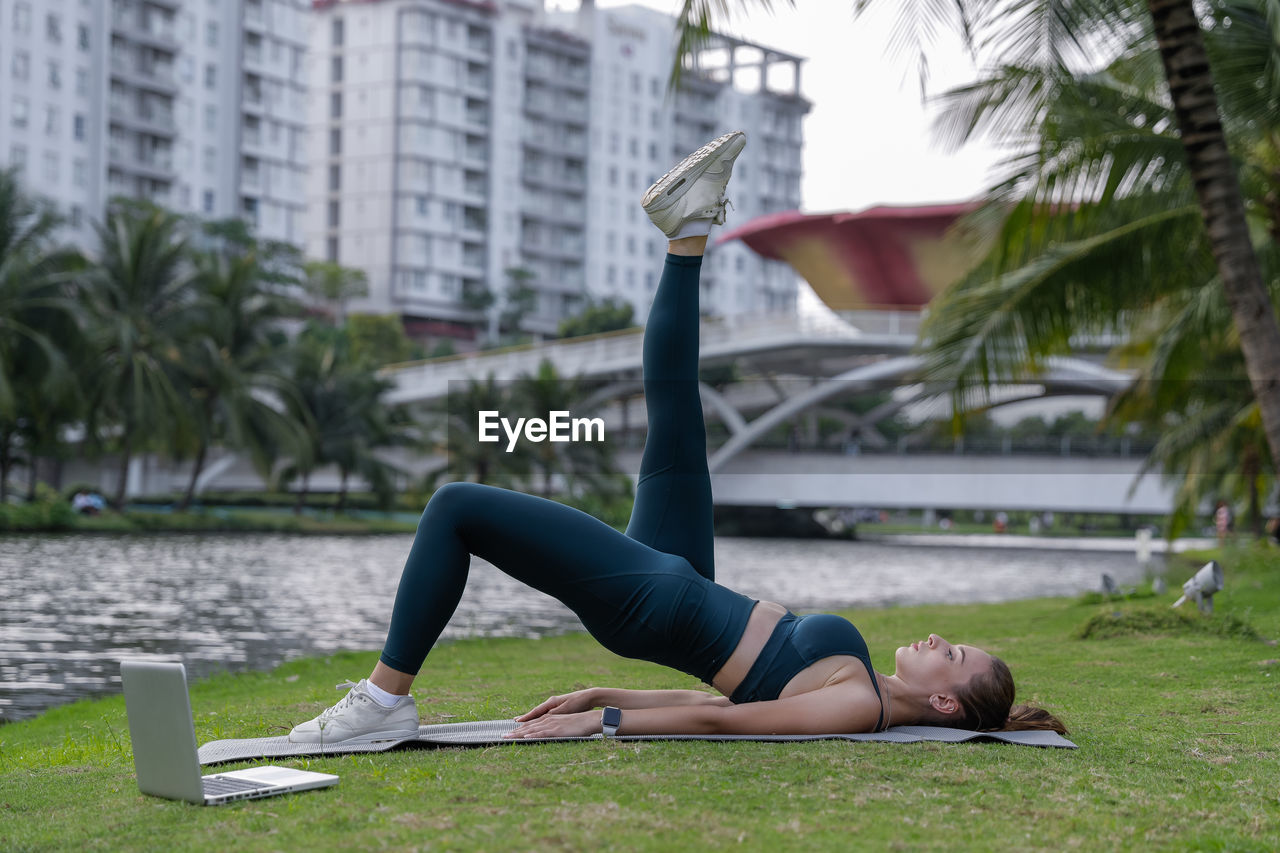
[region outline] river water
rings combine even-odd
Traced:
[[[157,654],[181,657],[193,678],[218,670],[267,669],[286,659],[344,649],[380,649],[410,536],[337,537],[268,535],[0,536],[0,722],[23,719],[54,705],[119,689],[118,661],[125,656]],[[778,601],[798,611],[938,602],[985,602],[1070,594],[1098,588],[1103,571],[1122,584],[1139,582],[1147,571],[1162,571],[1160,557],[1145,570],[1132,554],[1069,550],[945,547],[843,541],[718,538],[716,544],[717,581],[750,596]],[[573,614],[553,599],[515,582],[486,562],[474,558],[467,590],[444,637],[484,635],[532,637],[581,628]]]

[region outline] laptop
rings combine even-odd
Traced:
[[[275,766],[265,766],[205,776],[201,775],[184,667],[181,663],[137,660],[121,662],[121,671],[138,784],[141,793],[206,805],[219,805],[238,800],[257,798],[335,785],[339,776]]]

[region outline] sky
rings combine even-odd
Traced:
[[[854,211],[880,204],[921,204],[964,200],[980,194],[992,181],[990,171],[1001,155],[989,146],[971,145],[957,152],[944,151],[930,130],[935,110],[922,102],[916,59],[887,52],[893,16],[888,0],[855,21],[851,13],[855,0],[798,0],[795,9],[778,0],[773,13],[758,11],[733,16],[720,31],[806,58],[802,71],[801,93],[813,103],[804,125],[802,197],[804,212]],[[973,80],[977,71],[957,44],[940,44],[930,54],[930,94]],[[679,0],[596,0],[599,8],[637,4],[675,15]],[[578,0],[547,0],[547,8],[576,9]]]

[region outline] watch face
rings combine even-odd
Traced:
[[[602,717],[602,722],[604,726],[611,727],[616,727],[620,725],[621,721],[621,713],[620,709],[613,707],[609,707],[604,710]]]

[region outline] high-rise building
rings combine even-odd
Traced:
[[[308,5],[304,0],[17,0],[0,5],[0,104],[0,163],[21,165],[28,189],[52,199],[68,219],[68,239],[92,246],[92,221],[101,218],[108,198],[117,195],[148,199],[176,210],[211,217],[243,216],[256,225],[260,236],[301,244],[304,191],[305,86],[300,81],[305,52]]]
[[[590,230],[586,274],[593,296],[614,295],[634,304],[638,318],[645,316],[665,252],[665,238],[648,221],[638,203],[644,189],[680,159],[710,139],[731,130],[746,130],[749,143],[736,162],[728,194],[732,204],[729,225],[741,224],[761,214],[799,209],[802,144],[801,120],[810,105],[799,93],[801,58],[719,34],[693,56],[679,91],[668,94],[668,81],[673,62],[673,18],[639,5],[597,10],[586,0],[579,11],[548,16],[551,23],[579,29],[592,43]],[[723,315],[794,310],[797,285],[794,271],[784,263],[764,260],[737,242],[710,248],[703,266],[701,304],[704,312]]]
[[[809,105],[799,94],[799,57],[719,37],[701,53],[680,94],[667,97],[673,19],[640,7],[545,14],[539,0],[316,0],[310,47],[310,162],[307,253],[367,271],[371,292],[351,309],[402,313],[417,330],[463,335],[493,323],[499,311],[482,309],[485,291],[501,301],[522,284],[537,295],[522,324],[525,330],[547,334],[589,299],[610,296],[632,303],[643,320],[666,247],[637,204],[644,188],[680,157],[715,135],[742,127],[753,137],[731,186],[735,223],[766,212],[799,208],[800,122]],[[788,266],[761,260],[741,245],[714,248],[704,273],[704,309],[718,314],[793,310],[797,280]]]

